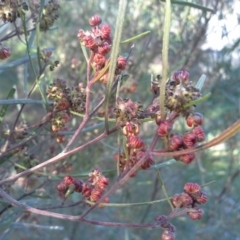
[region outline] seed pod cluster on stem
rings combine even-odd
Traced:
[[[96,202],[100,199],[108,185],[109,181],[98,169],[94,169],[89,175],[89,178],[87,183],[86,183],[81,180],[73,178],[75,177],[69,176],[65,176],[63,180],[57,185],[57,188],[61,197],[66,198],[68,195],[73,193],[74,192],[82,193],[83,197],[84,196],[85,200],[88,200],[92,202]],[[105,203],[108,203],[110,199],[106,198],[102,201]],[[98,206],[102,207],[102,204]],[[70,189],[70,193],[69,192]]]

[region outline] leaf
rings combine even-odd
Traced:
[[[184,105],[183,108],[184,109],[191,106],[201,103],[207,100],[211,95],[211,93],[209,93],[203,96],[204,97],[199,98],[196,100],[194,100]]]
[[[6,113],[9,106],[10,105],[5,105],[1,108],[0,113],[0,126]],[[13,98],[14,95],[16,90],[17,89],[13,88],[9,91],[7,98],[5,99]]]
[[[121,42],[121,44],[123,44],[131,42],[141,38],[149,34],[150,32],[151,34],[151,31],[147,31],[138,35],[128,39]]]
[[[189,6],[190,7],[199,9],[203,11],[209,11],[213,13],[214,13],[216,12],[212,9],[211,8],[205,7],[201,5],[189,2],[182,1],[172,0],[171,2],[172,4],[176,4],[185,6]],[[160,0],[163,2],[165,2],[165,0]]]
[[[195,86],[197,88],[201,91],[202,88],[204,84],[206,79],[206,75],[204,74],[202,74],[197,83]]]

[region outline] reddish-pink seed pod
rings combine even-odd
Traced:
[[[174,240],[175,238],[175,234],[173,232],[166,230],[162,233],[162,238],[160,239],[165,240]]]
[[[158,135],[163,137],[164,136],[168,135],[171,131],[172,129],[172,123],[168,121],[164,121],[160,123],[157,131]]]
[[[123,128],[123,134],[126,136],[136,135],[135,136],[139,134],[140,130],[139,126],[140,125],[129,122],[127,122],[125,126]]]
[[[100,189],[95,189],[95,188],[91,191],[90,200],[90,201],[97,202],[100,198],[102,194],[102,190]]]
[[[205,204],[207,201],[207,197],[206,193],[202,192],[201,191],[201,195],[196,197],[195,200],[198,204]]]
[[[190,164],[195,158],[195,154],[193,153],[188,153],[190,154],[185,154],[180,156],[179,159],[181,161],[186,164]]]
[[[0,45],[0,59],[2,59],[2,60],[7,58],[11,56],[11,53],[10,48],[4,47]]]
[[[89,20],[89,24],[94,27],[100,25],[102,21],[100,16],[99,15],[96,15],[92,16]]]
[[[197,138],[195,134],[190,132],[187,133],[186,132],[183,136],[183,140],[184,144],[187,148],[194,148],[196,144],[197,140]]]
[[[121,70],[124,70],[126,68],[126,64],[127,64],[126,58],[122,57],[124,56],[119,56],[117,59],[117,68]]]
[[[110,52],[111,48],[111,47],[106,41],[105,43],[98,47],[98,53],[102,55],[105,55]]]
[[[186,183],[184,186],[184,190],[185,192],[191,194],[189,195],[193,194],[196,194],[201,192],[201,186],[199,184],[195,183]]]
[[[96,65],[103,66],[104,66],[104,65],[106,61],[106,60],[105,56],[97,53],[97,54],[94,55],[93,61]]]
[[[173,134],[169,140],[169,144],[168,145],[170,150],[177,150],[183,146],[183,139],[182,135],[178,134],[174,134],[174,136]]]
[[[108,186],[109,182],[108,178],[102,177],[101,176],[95,184],[95,187],[97,187],[101,189],[102,190],[106,190],[104,189]]]
[[[144,143],[139,137],[135,136],[130,136],[128,139],[128,147],[133,148],[139,149],[144,147],[145,144]]]
[[[182,202],[180,198],[180,194],[176,194],[172,197],[171,201],[172,205],[176,208],[181,208],[182,204]]]
[[[202,127],[198,126],[199,127],[194,127],[192,131],[196,136],[198,142],[204,141],[205,139],[205,135],[204,131]]]
[[[103,39],[109,40],[110,38],[111,27],[108,25],[106,24],[102,26],[100,30],[101,36]]]
[[[154,160],[151,158],[147,158],[143,164],[142,163],[141,168],[145,170],[146,169],[150,168],[154,163]]]
[[[203,115],[197,112],[192,114],[191,115],[190,113],[186,119],[186,122],[189,127],[196,126],[201,126],[203,123]]]
[[[90,49],[94,49],[96,46],[96,42],[94,38],[90,35],[88,35],[83,38],[83,43],[86,47]]]
[[[89,197],[91,195],[91,191],[92,191],[91,187],[86,184],[87,183],[83,183],[82,186],[82,195],[86,197]]]
[[[85,36],[85,32],[81,29],[80,29],[77,35],[77,36],[81,42],[82,40],[83,42],[83,40]]]
[[[188,207],[192,205],[193,204],[193,200],[189,194],[185,193],[180,193],[182,194],[176,194],[172,197],[171,201],[173,206],[176,208]]]
[[[74,184],[74,178],[71,176],[65,176],[64,179],[64,184],[65,182],[66,186],[70,186],[70,185]]]
[[[58,191],[62,192],[66,192],[68,188],[65,183],[64,181],[61,181],[57,186]]]
[[[204,212],[202,209],[198,208],[196,208],[192,209],[192,210],[188,212],[189,217],[193,220],[197,220],[201,219]]]
[[[176,71],[173,75],[173,77],[172,77],[174,81],[178,84],[181,82],[185,82],[189,80],[189,73],[187,71],[181,70],[180,71]]]

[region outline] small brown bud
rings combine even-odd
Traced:
[[[74,191],[77,192],[82,192],[82,186],[83,182],[81,180],[77,180],[75,178],[73,183],[75,187],[74,186]]]
[[[65,183],[64,181],[61,181],[57,186],[58,191],[62,192],[66,192],[68,188]]]
[[[190,209],[192,210],[188,212],[189,217],[193,220],[197,220],[201,219],[204,212],[202,209],[198,208],[193,208],[195,209]]]
[[[192,205],[193,204],[193,200],[189,194],[185,193],[180,193],[182,194],[175,194],[171,200],[173,206],[176,208],[188,207]]]
[[[162,233],[162,240],[174,240],[175,238],[175,234],[173,232],[166,230]]]

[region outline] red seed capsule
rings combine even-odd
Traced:
[[[186,132],[183,136],[183,140],[184,144],[187,148],[194,148],[196,144],[197,140],[197,138],[195,134],[190,132],[187,133]]]
[[[202,209],[198,208],[194,208],[194,211],[192,208],[192,211],[188,212],[189,217],[193,220],[197,220],[201,219],[204,212]]]
[[[200,193],[201,191],[201,186],[199,184],[195,183],[186,183],[184,186],[184,190],[186,193],[193,194]]]
[[[207,201],[207,197],[206,193],[203,192],[202,191],[200,196],[195,198],[195,201],[199,204],[205,204]]]
[[[192,133],[194,133],[196,137],[198,142],[204,141],[205,139],[205,135],[204,131],[202,127],[198,126],[199,127],[194,127],[192,131]]]
[[[89,24],[94,27],[95,26],[96,26],[100,25],[102,21],[100,16],[99,15],[96,15],[92,16],[89,20]]]
[[[174,134],[174,136],[173,134],[169,140],[169,144],[168,145],[170,150],[177,150],[182,147],[183,147],[183,139],[182,135],[178,134]]]
[[[193,204],[193,200],[189,194],[185,193],[180,193],[182,194],[176,194],[172,197],[171,201],[173,206],[176,208],[188,207],[192,205]]]
[[[188,153],[190,154],[185,154],[180,156],[179,159],[181,161],[186,164],[190,164],[195,158],[195,154],[193,153]]]
[[[195,126],[199,126],[203,124],[203,115],[197,112],[192,114],[191,115],[190,113],[186,119],[186,122],[189,127]]]
[[[74,184],[74,178],[71,176],[65,176],[64,179],[64,184],[65,182],[66,186],[70,186],[70,185]]]
[[[164,136],[168,135],[171,131],[172,129],[172,123],[168,121],[164,121],[160,123],[157,131],[158,135],[163,137]]]
[[[135,136],[130,136],[128,139],[128,147],[133,148],[139,149],[143,147],[144,147],[145,144],[144,143],[139,137]]]

